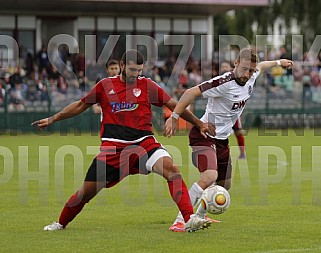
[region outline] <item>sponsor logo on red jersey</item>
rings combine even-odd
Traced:
[[[137,103],[127,102],[118,102],[120,103],[115,102],[111,102],[111,111],[112,113],[116,113],[126,111],[132,111],[137,109],[139,105]]]

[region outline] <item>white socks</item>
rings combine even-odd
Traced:
[[[194,207],[198,204],[202,195],[204,190],[195,182],[190,189],[189,192],[190,197],[193,208]]]
[[[207,211],[202,207],[204,206],[200,205],[199,206],[196,212],[196,215],[200,218],[204,219],[207,213]]]
[[[201,197],[204,190],[195,182],[189,190],[190,199],[193,207],[195,207],[199,202]],[[184,220],[182,214],[179,212],[177,217],[174,223],[179,222],[184,222]],[[205,217],[206,212],[206,210],[204,215]],[[197,212],[198,214],[198,211]]]

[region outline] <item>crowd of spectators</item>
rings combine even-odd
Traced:
[[[44,46],[35,56],[21,52],[20,64],[16,67],[10,66],[1,74],[0,85],[0,109],[7,105],[8,111],[46,111],[50,105],[53,111],[58,110],[71,102],[81,97],[92,88],[98,78],[106,77],[105,62],[94,63],[86,61],[84,54],[69,54],[67,47],[61,47],[57,56]],[[302,97],[301,93],[308,99],[317,103],[321,103],[321,52],[317,59],[309,59],[308,54],[304,54],[304,60],[295,65],[292,70],[285,70],[277,66],[258,84],[259,88],[257,93],[262,96],[268,95],[272,98],[281,98],[291,95],[293,99]],[[150,77],[176,99],[179,99],[186,89],[218,75],[219,63],[226,60],[227,56],[223,53],[214,53],[213,62],[201,62],[190,57],[186,63],[178,61],[174,56],[165,61],[159,61],[150,68],[150,64],[146,64],[142,75]],[[268,55],[258,50],[260,57],[265,60],[281,58],[291,58],[296,62],[295,55],[288,54],[284,47],[277,51],[271,50]]]

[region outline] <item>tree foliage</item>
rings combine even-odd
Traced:
[[[220,25],[224,24],[228,29],[225,33],[228,34],[237,34],[247,38],[251,43],[255,42],[255,35],[258,34],[262,35],[271,34],[276,19],[279,18],[284,21],[286,34],[284,35],[291,35],[292,20],[296,20],[301,35],[303,35],[304,45],[305,48],[309,48],[317,35],[321,32],[321,1],[309,0],[270,0],[269,6],[263,7],[248,7],[235,10],[234,20],[229,20],[229,26],[226,26],[226,15],[220,15],[214,18],[214,27],[217,28],[216,21]],[[254,35],[252,28],[254,24],[257,29]],[[220,27],[217,31],[220,35]]]

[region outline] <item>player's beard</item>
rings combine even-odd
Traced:
[[[136,82],[137,78],[138,77],[133,76],[129,76],[128,78],[125,68],[122,72],[122,74],[125,78],[126,84],[134,84]]]
[[[249,79],[245,77],[241,78],[237,77],[239,78],[236,78],[237,83],[242,86],[244,86]]]

